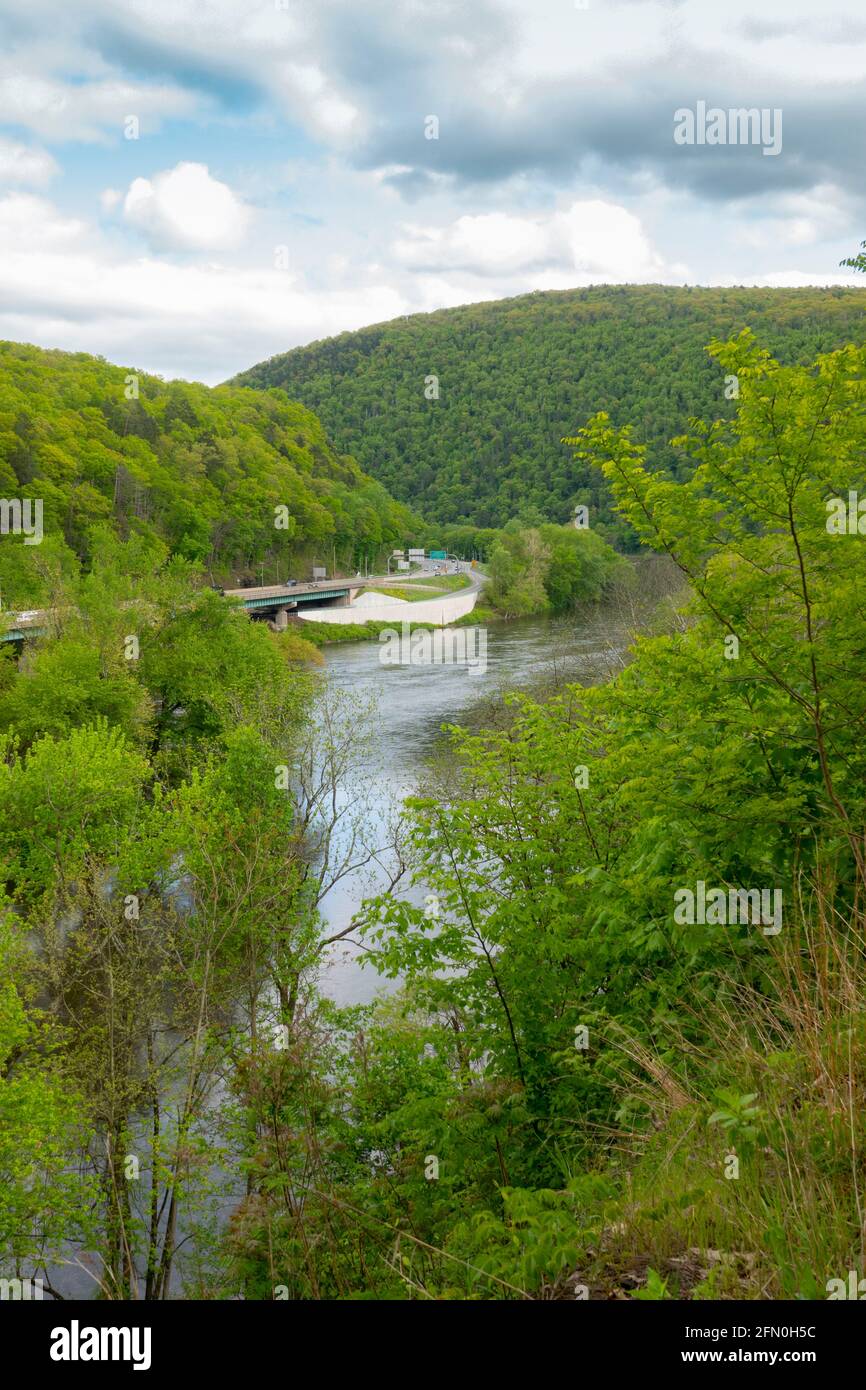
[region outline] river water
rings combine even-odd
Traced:
[[[628,638],[621,614],[601,607],[588,618],[563,620],[525,619],[487,626],[486,671],[473,671],[461,664],[384,666],[381,646],[372,642],[325,647],[325,678],[332,687],[351,695],[369,714],[367,740],[357,759],[354,784],[363,803],[362,823],[374,830],[396,813],[403,798],[417,790],[432,757],[443,745],[442,725],[483,725],[503,694],[510,690],[543,691],[568,680],[591,684],[619,667]],[[340,1004],[368,1003],[378,991],[395,988],[369,964],[361,965],[358,946],[341,942],[332,949],[321,981],[324,992]],[[371,863],[342,878],[324,899],[321,908],[327,935],[345,928],[365,898],[388,888],[388,856],[382,855],[381,864]],[[423,901],[422,890],[402,890],[415,901]]]

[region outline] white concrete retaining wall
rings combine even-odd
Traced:
[[[297,616],[305,621],[337,623],[341,624],[362,623],[369,621],[387,623],[398,629],[402,621],[424,622],[443,627],[474,610],[479,590],[474,588],[468,591],[462,590],[439,598],[409,602],[402,601],[361,606],[312,608],[305,605],[298,605]]]

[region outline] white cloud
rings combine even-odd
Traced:
[[[786,270],[758,276],[751,280],[743,278],[735,279],[730,278],[723,282],[729,284],[751,284],[758,287],[773,288],[791,288],[828,287],[836,285],[844,285],[863,289],[862,278],[851,271],[847,272],[840,271],[834,274],[821,274],[792,270]]]
[[[745,220],[737,230],[737,238],[742,244],[758,250],[772,250],[779,247],[811,247],[822,241],[832,239],[839,229],[856,221],[858,211],[855,200],[842,189],[832,184],[823,184],[806,193],[787,194],[775,199],[770,214]]]
[[[332,143],[340,144],[360,131],[361,114],[358,108],[330,83],[317,63],[290,63],[282,64],[277,73],[277,88],[283,95],[284,104],[307,125],[311,132]]]
[[[44,185],[57,171],[57,166],[53,158],[45,151],[24,145],[16,141],[0,137],[0,184],[21,184]]]
[[[426,271],[461,271],[480,276],[503,275],[531,275],[536,285],[542,275],[575,284],[584,277],[621,281],[630,279],[665,278],[670,272],[648,241],[639,219],[626,208],[598,199],[575,201],[566,209],[531,217],[497,213],[461,217],[446,228],[433,228],[406,224],[403,237],[395,243],[394,254],[403,265]]]
[[[14,194],[0,200],[0,337],[103,355],[118,363],[130,363],[167,376],[186,376],[214,383],[265,357],[316,338],[398,316],[416,306],[397,289],[384,282],[315,291],[288,273],[266,266],[242,269],[211,265],[175,265],[147,256],[138,258],[117,253],[85,224],[63,217],[48,201],[28,195]]]
[[[406,224],[407,237],[395,244],[395,253],[404,264],[424,269],[470,271],[477,274],[513,273],[548,261],[551,253],[549,229],[539,221],[502,213],[490,213],[477,216],[463,216],[445,230]]]
[[[130,186],[124,202],[124,216],[128,223],[144,234],[154,249],[201,250],[224,249],[237,246],[242,240],[250,221],[250,210],[240,201],[228,185],[212,177],[206,165],[182,161],[174,168],[155,175],[153,179],[136,178]]]
[[[596,199],[572,204],[570,208],[552,218],[552,235],[555,242],[563,247],[573,266],[579,273],[616,280],[650,278],[666,275],[664,261],[651,246],[638,217],[621,206]]]
[[[86,230],[86,225],[77,219],[63,217],[49,201],[29,193],[13,192],[0,199],[0,245],[10,254],[23,247],[31,251],[44,248],[74,247]]]
[[[68,140],[102,140],[107,129],[122,133],[124,120],[130,115],[138,116],[142,133],[155,131],[163,119],[191,114],[201,103],[200,98],[171,84],[143,84],[120,79],[92,80],[76,84],[33,73],[10,72],[0,76],[0,107],[5,121],[29,128],[45,139]]]

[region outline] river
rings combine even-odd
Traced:
[[[351,694],[371,714],[366,744],[357,759],[355,784],[364,800],[362,821],[371,826],[384,823],[405,797],[416,791],[431,757],[441,744],[443,724],[483,724],[486,709],[508,690],[546,689],[567,679],[590,683],[619,665],[628,639],[621,612],[605,605],[583,620],[524,619],[487,626],[486,670],[473,672],[464,665],[382,665],[380,644],[366,642],[325,647],[325,679],[334,687]],[[342,942],[332,950],[321,981],[324,992],[339,1004],[368,1003],[379,990],[395,988],[369,964],[360,964],[358,947]],[[387,868],[373,865],[345,875],[325,897],[321,909],[327,934],[344,929],[365,898],[387,887]],[[409,893],[418,902],[420,890]]]

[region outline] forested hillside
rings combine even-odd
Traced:
[[[680,288],[636,284],[541,293],[398,319],[291,351],[251,368],[237,380],[258,387],[280,386],[319,415],[336,442],[397,497],[418,508],[428,521],[469,522],[481,527],[502,526],[510,519],[566,521],[578,502],[595,507],[593,523],[606,522],[623,541],[631,535],[609,509],[607,485],[560,443],[598,410],[606,410],[615,426],[634,425],[638,439],[652,446],[654,466],[666,466],[681,478],[689,471],[685,457],[669,445],[689,416],[731,417],[735,402],[726,399],[724,376],[704,351],[710,340],[728,338],[749,325],[780,361],[793,364],[814,360],[815,354],[865,339],[863,290]]]
[[[95,529],[110,523],[121,539],[137,534],[181,557],[204,564],[216,578],[264,563],[266,577],[281,577],[308,557],[352,562],[357,555],[409,539],[415,526],[409,512],[330,443],[318,419],[309,410],[283,397],[227,386],[211,389],[195,383],[165,381],[81,353],[71,354],[7,342],[0,344],[0,495],[43,499],[45,540],[41,546],[4,548],[0,557],[0,581],[6,601],[40,601],[40,576],[50,556],[65,569],[89,562]]]
[[[393,816],[371,797],[365,694],[316,681],[298,662],[295,633],[274,633],[205,587],[181,556],[154,567],[148,539],[94,532],[94,553],[52,632],[0,673],[0,1267],[65,1277],[64,1267],[87,1269],[95,1298],[117,1300],[790,1300],[794,1306],[860,1289],[866,1168],[866,851],[866,640],[859,617],[866,561],[856,502],[842,534],[827,525],[836,503],[866,496],[866,348],[850,347],[804,368],[782,368],[746,335],[714,350],[719,370],[741,379],[736,421],[712,434],[697,421],[684,445],[697,471],[683,484],[650,469],[648,454],[599,412],[571,446],[608,479],[616,505],[648,547],[674,558],[690,594],[662,611],[609,681],[509,695],[481,728],[452,727],[424,782]],[[508,531],[491,564],[491,585],[518,600],[569,570],[563,540]],[[324,993],[330,948],[351,938],[396,988],[373,1003],[340,1007]],[[318,905],[371,852],[394,866],[378,891],[328,923]]]

